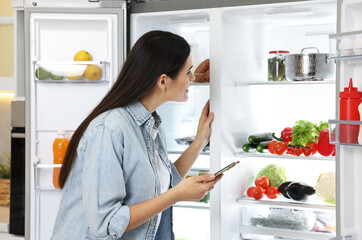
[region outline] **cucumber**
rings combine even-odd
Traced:
[[[265,132],[267,133],[263,133],[251,135],[248,138],[249,142],[253,144],[257,144],[263,141],[265,141],[272,140],[273,138],[273,133],[269,132]]]
[[[242,146],[243,151],[247,152],[251,152],[256,151],[256,147],[257,145],[255,144],[247,143]]]
[[[258,152],[263,153],[265,149],[266,150],[268,149],[268,145],[271,141],[270,139],[269,141],[265,141],[261,142],[258,144],[257,143],[256,149]]]

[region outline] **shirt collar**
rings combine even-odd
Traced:
[[[135,121],[139,126],[143,124],[152,117],[154,118],[155,123],[155,127],[158,128],[161,123],[161,119],[155,110],[152,114],[144,107],[144,105],[138,100],[129,104],[125,107],[127,111],[128,111]]]

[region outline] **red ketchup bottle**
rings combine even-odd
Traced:
[[[358,109],[359,104],[362,102],[362,92],[358,91],[357,87],[353,87],[352,77],[350,78],[349,87],[344,88],[344,91],[340,92],[339,96],[340,98],[340,120],[360,121],[360,115]],[[339,129],[339,143],[358,143],[359,125],[340,124]]]

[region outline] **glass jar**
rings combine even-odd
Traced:
[[[288,52],[290,51],[283,51],[277,50],[275,51],[271,51],[269,52],[268,63],[268,81],[284,81],[286,80],[285,73],[285,65],[284,63],[285,55],[290,53]]]

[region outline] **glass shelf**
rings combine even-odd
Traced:
[[[109,74],[109,62],[101,61],[35,61],[33,62],[35,78],[35,82],[40,83],[102,83],[109,82],[110,77]]]
[[[208,82],[203,82],[205,83],[201,82],[191,82],[190,85],[196,87],[205,87],[210,86],[210,83]]]
[[[322,204],[309,202],[305,203],[275,200],[255,200],[248,198],[241,199],[238,199],[239,225],[240,233],[247,239],[254,239],[252,235],[264,235],[302,239],[328,239],[331,237],[335,236],[336,220],[335,218],[336,214],[335,207]]]
[[[34,174],[35,190],[42,191],[59,191],[62,189],[55,188],[53,184],[53,171],[55,168],[59,168],[63,165],[61,164],[45,164],[35,163],[33,164],[34,170]]]
[[[335,157],[326,157],[321,155],[317,153],[315,155],[309,156],[297,156],[285,154],[286,155],[279,155],[267,153],[255,153],[239,152],[241,153],[236,153],[235,156],[237,157],[246,158],[244,157],[251,158],[269,158],[288,159],[308,160],[316,160],[331,161],[335,161]]]
[[[259,205],[264,205],[282,208],[303,209],[307,209],[329,211],[335,211],[335,206],[321,201],[317,199],[315,200],[309,200],[305,202],[293,201],[285,198],[281,196],[280,196],[276,199],[270,199],[266,197],[260,200],[256,200],[252,198],[247,197],[241,198],[237,200],[238,204]]]
[[[197,202],[181,201],[183,202],[179,202],[172,206],[174,207],[187,208],[204,209],[210,209],[210,204],[208,203]]]
[[[335,120],[330,120],[328,121],[329,127],[330,143],[333,144],[340,145],[361,146],[362,146],[362,138],[360,142],[358,140],[359,132],[362,131],[362,121],[355,121]]]
[[[303,85],[308,84],[306,85],[313,84],[334,84],[337,82],[334,80],[325,80],[321,81],[278,81],[272,82],[274,81],[267,81],[249,82],[237,82],[236,81],[235,86],[245,86],[264,85]]]

